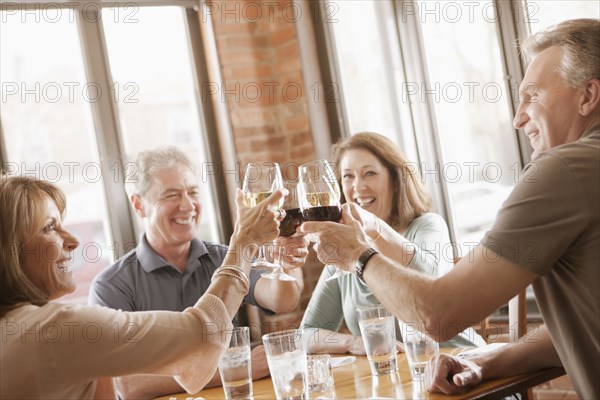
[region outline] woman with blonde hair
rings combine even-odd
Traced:
[[[401,265],[434,276],[441,276],[452,268],[453,260],[445,258],[442,251],[451,245],[447,225],[441,216],[432,212],[431,200],[418,174],[414,163],[410,163],[398,147],[384,136],[370,132],[361,132],[334,145],[332,158],[345,200],[351,207],[352,213],[361,224],[373,242],[373,247],[382,254],[397,261]],[[326,265],[316,286],[300,326],[311,333],[305,335],[310,352],[347,352],[355,354],[365,354],[356,313],[356,308],[380,303],[364,282],[354,274],[343,275],[335,280],[326,281],[335,271],[335,267]],[[470,327],[443,345],[449,347],[466,347],[485,345],[484,340]],[[337,333],[344,320],[351,334]],[[401,338],[397,325],[397,339]]]
[[[257,248],[253,243],[276,239],[281,215],[274,207],[283,198],[283,191],[277,191],[257,207],[246,208],[240,191],[236,199],[238,208],[237,222],[227,255],[222,265],[215,271],[211,285],[195,305],[182,312],[161,311],[130,313],[102,307],[60,303],[51,301],[75,290],[75,285],[69,265],[78,242],[62,225],[66,207],[65,195],[55,185],[36,179],[0,176],[0,324],[2,335],[0,347],[0,398],[20,399],[41,398],[66,398],[73,399],[116,398],[110,377],[138,373],[172,375],[190,394],[199,390],[213,377],[220,356],[228,344],[232,328],[231,321],[249,287],[250,260],[239,252]]]

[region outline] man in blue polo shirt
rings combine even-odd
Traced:
[[[193,165],[186,155],[176,148],[141,152],[136,159],[137,171],[126,188],[134,210],[144,223],[145,233],[136,248],[96,276],[90,290],[88,302],[126,311],[168,310],[181,311],[193,305],[209,286],[214,271],[221,265],[227,251],[227,246],[202,241],[195,238],[199,226],[201,214],[198,179]],[[296,281],[284,281],[261,278],[261,271],[252,270],[250,278],[250,290],[243,301],[257,306],[267,314],[292,311],[297,305],[303,285],[301,268],[296,268],[304,263],[307,253],[308,241],[302,237],[286,238],[286,255],[283,260],[283,265],[290,268],[286,272],[296,277]],[[184,391],[172,377],[133,375],[116,379],[119,394],[124,398],[149,398]],[[269,375],[263,348],[259,346],[252,351],[253,378],[257,379]],[[220,385],[220,380],[217,372],[207,387]],[[238,325],[237,314],[233,322]]]

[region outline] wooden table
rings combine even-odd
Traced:
[[[398,354],[399,371],[393,375],[375,376],[371,375],[367,358],[363,356],[357,356],[357,360],[352,364],[341,366],[334,369],[335,392],[338,400],[347,399],[367,399],[371,398],[384,399],[500,399],[514,393],[525,392],[527,389],[565,374],[564,368],[552,368],[512,377],[487,381],[460,395],[450,396],[429,393],[422,389],[418,382],[412,383],[405,354]],[[276,399],[271,379],[267,377],[253,382],[254,400],[271,400]],[[159,399],[192,399],[199,397],[209,400],[225,398],[221,387],[202,390],[198,394],[190,395],[186,393],[162,397]],[[449,350],[441,350],[450,353],[458,353],[461,349]]]

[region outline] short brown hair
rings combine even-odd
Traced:
[[[432,209],[430,197],[421,181],[420,177],[401,150],[391,141],[382,135],[371,132],[361,132],[337,143],[333,147],[332,160],[336,167],[337,178],[341,181],[340,161],[346,151],[353,149],[364,149],[376,156],[389,172],[391,180],[392,200],[393,207],[390,214],[390,220],[386,222],[396,229],[405,227],[418,217]]]
[[[563,51],[559,73],[564,80],[572,87],[578,87],[590,79],[600,79],[600,19],[575,19],[565,21],[537,33],[525,39],[522,43],[522,50],[524,54],[531,58],[548,48],[554,46],[560,46]]]
[[[42,306],[48,302],[48,296],[28,279],[23,271],[21,250],[24,244],[37,232],[44,226],[46,216],[45,212],[46,196],[50,197],[56,204],[59,211],[63,216],[66,205],[66,200],[63,192],[53,184],[41,180],[25,177],[0,175],[0,215],[2,215],[2,222],[0,226],[0,257],[0,317],[4,316],[7,312],[21,304],[28,303]]]

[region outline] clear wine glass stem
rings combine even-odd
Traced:
[[[276,250],[277,257],[274,257],[273,270],[271,273],[265,273],[260,276],[269,279],[275,279],[279,280],[288,281],[296,280],[296,278],[285,273],[285,272],[281,263],[281,258],[282,246],[278,246],[280,247]]]

